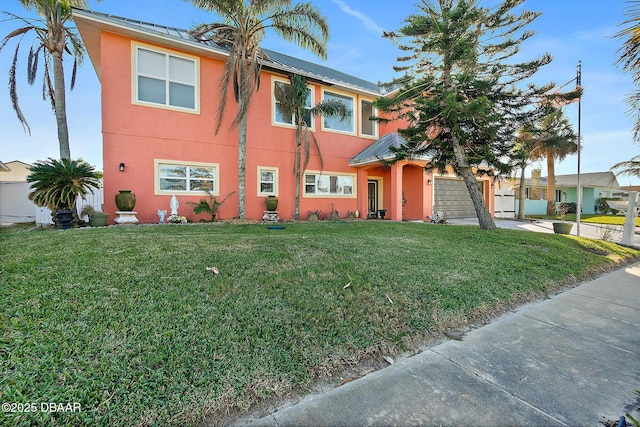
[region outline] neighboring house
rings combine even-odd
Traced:
[[[582,190],[582,214],[596,214],[599,198],[607,198],[626,197],[626,192],[622,190],[613,172],[580,173],[580,186]],[[547,191],[547,177],[536,178],[525,178],[525,215],[539,214],[544,215],[546,211]],[[577,173],[568,175],[556,175],[554,202],[560,202],[577,203],[578,199],[577,182]],[[518,198],[519,179],[514,179],[511,182]]]
[[[218,85],[228,52],[214,43],[197,41],[185,30],[84,10],[74,10],[74,20],[102,85],[102,116],[105,210],[112,214],[117,210],[114,199],[119,190],[131,190],[138,196],[135,208],[140,222],[158,222],[157,210],[168,208],[173,194],[180,203],[179,214],[196,219],[187,203],[203,198],[205,187],[221,199],[238,189],[237,158],[238,131],[230,126],[237,107],[230,95],[225,120],[218,134],[214,132],[218,102]],[[428,158],[386,166],[382,160],[392,157],[388,147],[402,143],[396,132],[401,122],[382,124],[369,119],[377,114],[372,102],[385,93],[378,85],[332,69],[267,50],[269,58],[264,60],[261,75],[261,89],[254,95],[248,114],[246,188],[246,218],[262,219],[265,209],[265,198],[270,195],[278,196],[280,219],[291,219],[294,208],[293,158],[295,131],[291,117],[283,117],[276,108],[274,86],[288,84],[288,74],[295,73],[306,76],[311,90],[309,106],[328,99],[341,99],[351,112],[347,120],[317,117],[310,122],[322,153],[323,168],[317,155],[313,153],[302,180],[300,215],[305,220],[309,211],[321,210],[323,217],[335,209],[342,216],[358,211],[361,217],[375,217],[384,209],[388,220],[422,219],[440,210],[450,217],[476,216],[463,181],[453,176],[439,176],[423,170]],[[223,219],[236,216],[238,198],[236,193],[228,199],[221,211]],[[489,179],[479,181],[489,208],[493,213],[493,190]]]
[[[26,179],[30,172],[30,165],[20,161],[12,161],[5,163],[0,162],[0,223],[31,222],[35,220],[36,214],[36,207],[28,198],[30,186]]]

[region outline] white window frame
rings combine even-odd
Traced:
[[[290,128],[296,128],[295,119],[292,114],[291,123],[282,122],[277,120],[278,113],[277,108],[277,101],[275,97],[275,89],[276,83],[282,83],[290,86],[292,84],[289,80],[276,77],[272,76],[271,90],[272,104],[271,102],[272,112],[272,125]],[[311,109],[314,104],[315,92],[313,86],[307,85],[310,90],[310,103],[308,109]],[[311,115],[311,123],[307,123],[310,130],[315,130],[315,118]]]
[[[330,128],[325,126],[325,117],[321,117],[322,127],[322,131],[332,132],[350,135],[357,135],[357,113],[358,109],[357,104],[357,96],[344,92],[334,90],[322,89],[322,98],[323,102],[326,101],[326,95],[327,93],[353,99],[352,100],[351,123],[351,130],[348,131]]]
[[[370,121],[369,118],[370,116],[363,114],[363,107],[362,103],[367,102],[371,104],[372,110],[372,116],[376,117],[377,113],[377,108],[373,105],[374,101],[373,99],[363,98],[359,98],[359,118],[360,116],[359,125],[359,135],[364,138],[378,139],[378,122],[374,121],[371,121],[373,128],[373,135],[367,134],[363,132],[363,126],[366,121]]]
[[[302,183],[301,183],[303,191],[303,197],[308,198],[357,198],[357,174],[353,173],[334,172],[308,170],[304,172]],[[352,179],[351,194],[331,193],[330,192],[324,193],[312,192],[314,193],[307,192],[307,177],[311,175],[315,176],[315,184],[308,184],[313,185],[317,188],[318,184],[318,177],[335,177],[351,177]]]
[[[195,114],[200,114],[200,59],[194,56],[136,42],[132,42],[132,47],[131,51],[132,59],[132,104]],[[165,103],[159,103],[148,101],[140,100],[138,90],[138,78],[141,74],[138,70],[138,51],[145,50],[153,53],[165,55],[166,75],[164,79],[167,89]],[[183,107],[171,105],[169,99],[170,95],[169,84],[172,81],[168,74],[170,57],[193,62],[194,66],[194,108]],[[191,85],[184,82],[175,81],[184,85]],[[155,79],[162,80],[156,76],[152,76]]]
[[[199,167],[214,168],[213,191],[209,192],[214,196],[219,196],[220,180],[220,168],[218,163],[213,163],[195,162],[161,159],[154,159],[154,191],[155,195],[195,195],[199,196],[206,195],[205,190],[162,190],[160,186],[160,165],[182,166],[193,167]]]
[[[278,196],[279,182],[279,168],[277,167],[257,166],[257,196]],[[261,186],[262,182],[261,177],[261,172],[273,172],[274,176],[274,192],[263,192]]]

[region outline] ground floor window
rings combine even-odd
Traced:
[[[278,196],[278,175],[279,171],[278,168],[268,167],[264,167],[258,166],[258,196]]]
[[[206,189],[214,195],[218,195],[218,183],[219,167],[217,164],[163,160],[155,160],[155,184],[156,194],[186,194],[191,193],[202,194]]]
[[[327,197],[340,196],[355,197],[355,174],[347,174],[328,172],[321,172],[307,171],[304,176],[304,192],[305,196],[314,196]]]

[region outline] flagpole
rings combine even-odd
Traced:
[[[580,236],[580,225],[581,217],[582,199],[582,195],[580,179],[580,167],[581,145],[581,96],[579,96],[578,101],[578,111],[577,134],[577,150],[578,148],[577,157],[577,204],[576,214],[577,230],[577,236]],[[579,60],[577,68],[577,72],[576,83],[578,89],[581,89],[581,60]]]

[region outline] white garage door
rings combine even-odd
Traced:
[[[477,216],[473,203],[469,195],[466,185],[462,179],[450,178],[435,178],[434,183],[434,211],[443,212],[447,218],[468,218]]]

